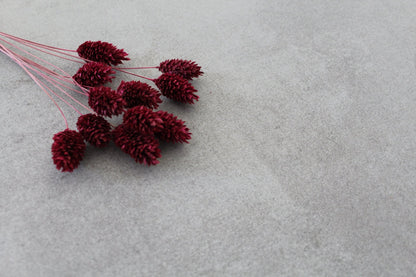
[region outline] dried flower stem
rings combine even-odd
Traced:
[[[47,48],[59,50],[71,52],[77,52],[74,50],[72,50],[55,47],[39,43],[24,39],[19,37],[4,33],[5,32],[0,32],[0,35],[2,35],[11,39],[20,41],[25,42],[36,45],[41,46]]]
[[[27,40],[1,32],[0,34],[8,38],[17,42],[25,45],[33,49],[56,57],[70,61],[79,63],[88,62],[92,62],[90,60],[66,53],[61,51],[76,52],[75,50],[72,50],[55,47],[50,46],[43,44],[38,43]],[[126,70],[143,69],[156,69],[160,67],[156,66],[148,66],[146,67],[134,67],[128,68],[112,67],[112,69],[134,76],[138,77],[143,78],[150,81],[155,81],[153,79],[126,71]],[[52,64],[38,57],[16,45],[5,40],[0,38],[0,40],[18,49],[31,56],[36,58],[57,69],[64,73],[65,78],[70,78],[70,75],[66,72]],[[59,53],[76,59],[71,59],[63,56],[52,53],[53,52]],[[52,51],[52,52],[45,51],[47,50]]]
[[[52,85],[58,89],[73,100],[88,110],[91,111],[91,109],[90,109],[81,103],[70,95],[64,90],[56,84],[52,78],[46,75],[39,70],[36,69],[26,63],[25,66],[28,69],[30,69],[35,72],[45,80]],[[77,112],[81,115],[83,114],[71,104],[55,92],[43,82],[39,80],[39,79],[35,77],[43,87],[49,91]],[[18,65],[22,66],[21,64]]]
[[[157,69],[160,67],[158,66],[148,66],[144,67],[118,67],[118,69],[128,70],[143,69]]]
[[[62,69],[43,59],[23,49],[15,44],[12,43],[5,40],[1,38],[0,37],[0,41],[4,41],[3,42],[8,44],[25,53],[47,64],[60,71],[65,75],[62,75],[68,78],[70,78],[71,75],[66,72]]]
[[[72,96],[58,85],[55,80],[48,76],[42,73],[42,72],[31,67],[30,68],[55,87],[63,93],[72,100],[90,112],[93,112],[92,109],[91,109],[83,104]],[[56,96],[58,97],[71,107],[77,112],[81,115],[82,115],[82,113],[65,100],[58,95]]]
[[[64,75],[59,74],[35,62],[12,51],[10,51],[14,56],[19,57],[23,62],[24,60],[27,64],[31,64],[43,71],[50,74],[59,79],[68,83],[78,86],[83,92],[80,92],[76,90],[73,91],[75,91],[82,94],[87,95],[87,90],[74,81],[70,75],[65,71],[58,67],[39,57],[29,52],[14,44],[4,40],[0,38],[0,41],[2,41],[10,45],[31,56],[45,63],[62,72]]]
[[[55,78],[67,83],[72,84],[78,85],[72,78],[72,77],[69,78],[66,76],[61,75],[33,61],[15,53],[16,52],[10,51],[12,53],[27,64],[29,64],[37,68],[41,71],[47,73],[48,73]],[[66,88],[83,95],[88,95],[88,90],[82,87],[79,87],[82,91],[77,90],[65,85],[62,83],[54,79],[51,79],[52,80],[57,84],[61,85],[61,86]],[[53,78],[51,77],[47,76],[50,78]]]
[[[64,87],[81,94],[87,95],[86,89],[80,86],[75,82],[69,74],[60,68],[23,49],[20,47],[1,38],[0,37],[0,41],[1,41],[10,45],[29,55],[38,59],[43,62],[64,73],[65,75],[59,74],[39,64],[8,49],[2,44],[0,46],[8,52],[6,54],[10,57],[29,74],[29,75],[48,95],[54,102],[57,106],[64,118],[67,125],[67,121],[59,105],[55,102],[51,96],[47,91],[52,93],[75,111],[81,115],[83,114],[66,100],[60,96],[44,83],[34,76],[33,74],[29,73],[28,69],[29,69],[36,73],[53,86],[63,93],[72,100],[86,109],[91,112],[92,110],[73,97],[65,91],[62,87]],[[60,80],[68,83],[78,85],[81,91],[73,89],[54,79],[51,76]],[[52,76],[45,75],[46,73]]]
[[[151,81],[153,81],[156,79],[152,79],[141,75],[135,74],[119,68],[113,68],[113,69],[127,74],[141,78]]]
[[[58,57],[62,59],[79,63],[82,63],[86,60],[74,55],[69,55],[71,54],[64,53],[57,51],[51,50],[47,48],[40,48],[33,46],[29,44],[24,43],[24,45],[25,45],[31,48],[39,51],[53,56]],[[55,54],[53,52],[61,53],[61,54],[66,55],[72,57],[77,59],[73,59],[67,58],[66,57]],[[53,51],[52,52],[48,52],[43,49],[47,49],[51,51]]]
[[[43,83],[37,78],[26,68],[24,63],[12,54],[4,45],[0,43],[0,47],[1,47],[0,51],[4,53],[17,63],[33,80],[48,96],[52,101],[58,109],[62,116],[65,122],[65,123],[67,130],[69,127],[67,119],[64,114],[61,108],[53,98],[48,92],[44,86],[42,85]]]
[[[88,61],[88,60],[75,55],[69,54],[62,51],[71,52],[77,52],[74,50],[66,49],[50,46],[19,38],[2,32],[0,32],[0,35],[2,35],[12,40],[22,44],[26,46],[41,52],[54,56],[67,60],[79,63],[83,63],[83,61]],[[68,56],[69,56],[76,59],[72,59],[66,58],[67,57],[57,55],[50,52],[60,53],[60,54]],[[45,51],[45,50],[48,50],[52,52]]]

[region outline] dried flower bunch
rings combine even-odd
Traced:
[[[162,102],[161,95],[179,102],[192,104],[198,100],[197,91],[190,82],[193,78],[197,78],[203,74],[200,66],[191,60],[172,59],[161,62],[158,66],[136,67],[117,67],[125,61],[131,60],[123,49],[119,49],[110,43],[99,41],[88,41],[81,44],[76,50],[65,49],[38,43],[0,32],[0,51],[8,56],[20,66],[50,98],[59,110],[66,124],[66,129],[53,136],[52,153],[52,158],[57,169],[66,172],[71,172],[78,167],[85,154],[86,142],[93,146],[101,148],[107,146],[112,140],[124,152],[130,155],[136,162],[149,165],[158,165],[161,154],[159,146],[160,141],[176,143],[188,143],[191,138],[191,134],[184,122],[171,113],[157,109]],[[55,65],[32,53],[35,51],[82,64],[75,74],[71,75]],[[116,71],[122,72],[151,82],[151,84],[140,81],[121,81],[116,91],[104,85],[114,80]],[[58,102],[63,102],[79,114],[76,124],[77,131],[69,128],[68,121]],[[161,73],[160,77],[153,79],[130,72],[138,69],[158,69]],[[122,123],[117,126],[112,126],[104,117],[122,116]],[[73,92],[87,97],[88,106],[75,98]],[[82,113],[73,105],[79,105],[88,112]]]

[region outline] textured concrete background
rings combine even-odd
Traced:
[[[166,101],[160,108],[174,113],[186,121],[193,133],[191,144],[181,146],[163,145],[161,164],[150,168],[139,165],[113,145],[103,150],[89,148],[80,168],[70,175],[55,171],[50,152],[53,135],[66,127],[52,103],[24,72],[4,55],[0,55],[0,86],[2,107],[0,111],[0,276],[416,276],[416,93],[416,2],[412,0],[356,0],[160,1],[28,1],[0,0],[0,30],[43,43],[74,49],[85,40],[105,40],[125,49],[132,60],[127,65],[155,65],[166,58],[189,58],[201,64],[206,74],[194,83],[201,98],[194,106],[185,106]],[[54,60],[64,68],[75,73],[77,66],[65,61]],[[77,115],[65,108],[73,129]],[[156,72],[146,71],[147,76],[156,77]]]

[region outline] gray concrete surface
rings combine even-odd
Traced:
[[[195,106],[184,106],[165,101],[161,108],[176,114],[187,122],[193,133],[190,145],[178,146],[163,145],[160,165],[150,168],[136,164],[113,145],[103,150],[89,148],[80,168],[70,175],[55,171],[50,152],[53,134],[66,128],[57,110],[30,78],[4,55],[0,55],[0,86],[2,107],[0,111],[0,276],[416,276],[416,93],[416,2],[411,0],[378,0],[174,1],[30,1],[0,0],[0,30],[43,43],[74,49],[85,40],[105,40],[125,49],[132,59],[127,65],[154,65],[167,58],[190,58],[201,64],[206,74],[193,84],[199,89],[200,100]],[[57,64],[69,71],[76,71],[76,65],[58,60]],[[65,108],[72,127],[76,126],[76,114]],[[146,75],[156,77],[155,73],[147,70]]]

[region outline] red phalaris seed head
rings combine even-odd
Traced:
[[[149,165],[155,165],[159,163],[157,159],[161,157],[161,153],[159,147],[159,143],[156,138],[152,135],[140,133],[133,125],[127,123],[123,123],[117,127],[112,131],[115,144],[120,147],[122,151],[130,155],[136,162],[143,163]]]
[[[77,51],[79,56],[90,61],[101,62],[110,65],[110,64],[115,65],[122,64],[122,60],[130,60],[127,57],[128,54],[122,49],[117,49],[113,44],[105,42],[99,41],[86,41],[78,47]]]
[[[152,134],[155,132],[159,132],[163,127],[163,121],[157,113],[143,106],[138,106],[125,111],[123,118],[123,122],[132,126],[135,126],[136,130],[142,134]]]
[[[194,61],[178,59],[169,59],[171,60],[166,60],[160,63],[159,68],[160,71],[164,73],[173,73],[179,75],[185,79],[190,80],[193,78],[196,78],[203,74],[202,70],[201,72],[201,67],[194,62]]]
[[[111,139],[111,127],[109,123],[102,117],[95,114],[86,114],[79,117],[76,125],[80,133],[86,141],[93,145],[97,147],[103,147],[107,145]]]
[[[52,158],[55,165],[58,170],[62,170],[64,172],[72,172],[76,168],[77,168],[85,153],[86,146],[82,137],[81,134],[73,130],[67,129],[54,135],[53,139],[54,141],[52,145]]]
[[[116,77],[110,75],[116,73],[111,68],[111,67],[105,64],[97,62],[90,62],[92,63],[87,63],[82,66],[73,77],[76,82],[82,86],[87,87],[95,87],[112,81],[112,79]]]
[[[191,134],[185,124],[185,122],[179,119],[172,114],[164,111],[158,111],[156,112],[163,121],[163,127],[160,131],[155,134],[159,139],[169,142],[190,143],[188,142],[191,138]]]
[[[126,82],[122,81],[117,91],[120,95],[121,94],[126,103],[126,108],[131,108],[137,106],[144,106],[151,109],[156,109],[162,101],[160,98],[160,94],[158,91],[147,84],[139,81],[134,81]]]
[[[198,91],[185,79],[175,74],[171,73],[164,73],[158,78],[154,81],[157,86],[160,90],[163,95],[171,99],[179,102],[192,104],[200,98],[193,93]]]
[[[89,94],[88,104],[98,115],[110,117],[114,115],[118,115],[124,112],[124,107],[125,103],[120,94],[110,88],[106,87],[94,87],[90,89]]]

